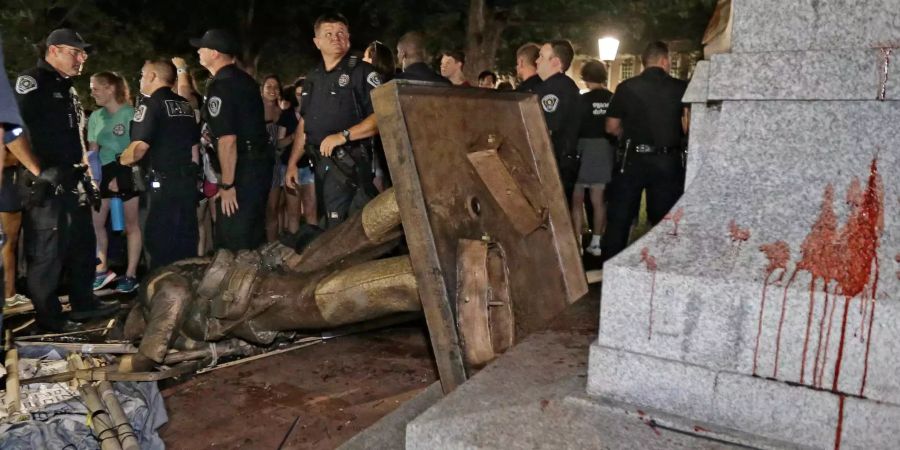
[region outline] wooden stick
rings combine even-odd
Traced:
[[[17,340],[16,345],[20,347],[27,346],[40,346],[47,345],[64,349],[73,352],[92,354],[130,354],[137,353],[138,349],[132,343],[74,343],[43,341],[25,341]]]
[[[19,387],[20,387],[17,349],[13,344],[13,340],[11,331],[7,329],[5,333],[5,348],[6,352],[5,367],[7,373],[6,378],[6,397],[7,413],[9,417],[19,414],[21,411],[21,403]]]
[[[57,333],[38,335],[21,336],[20,339],[37,339],[58,337],[71,336],[90,333],[104,330],[106,327],[100,327],[96,328],[63,333]]]
[[[21,380],[21,384],[48,383],[68,382],[72,380],[87,381],[129,381],[144,382],[157,381],[186,374],[192,372],[197,369],[198,365],[196,362],[186,362],[163,371],[155,372],[117,372],[114,368],[108,367],[89,369],[78,369],[62,373],[37,377]]]
[[[110,414],[115,425],[120,443],[123,450],[140,450],[140,446],[133,429],[120,403],[115,394],[110,381],[102,381],[98,383],[97,388],[102,400]]]
[[[585,273],[588,284],[593,284],[602,282],[603,277],[603,273],[602,269],[600,270],[590,270]]]
[[[224,368],[238,365],[275,355],[284,353],[324,342],[324,339],[320,337],[309,337],[298,340],[300,343],[281,349],[264,353],[250,357],[237,360],[224,364],[213,367],[201,369],[196,373],[200,374]]]
[[[122,450],[116,430],[112,419],[104,407],[95,387],[91,384],[82,380],[77,380],[81,397],[88,409],[89,414],[88,419],[89,427],[95,431],[96,436],[100,443],[101,450]],[[72,354],[69,358],[70,366],[78,370],[86,370],[86,366],[80,356],[76,354]]]

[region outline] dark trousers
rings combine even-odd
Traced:
[[[256,249],[266,241],[265,230],[265,212],[268,194],[271,187],[274,167],[274,161],[270,159],[252,160],[242,161],[239,154],[234,183],[237,191],[238,210],[230,217],[226,217],[221,208],[221,200],[217,199],[215,205],[217,212],[215,227],[215,247],[235,251],[243,249]]]
[[[197,256],[199,234],[197,218],[197,200],[195,180],[192,178],[168,179],[160,180],[161,187],[149,191],[149,209],[144,231],[145,239],[145,246],[150,257],[150,270],[170,264],[176,261]]]
[[[88,206],[79,206],[76,194],[68,192],[47,199],[44,206],[35,206],[25,211],[23,223],[25,252],[28,267],[27,284],[36,314],[36,322],[40,327],[50,330],[59,329],[65,319],[57,293],[64,268],[68,270],[69,287],[69,301],[73,311],[86,311],[92,309],[94,305],[92,286],[94,275],[96,251],[96,238],[93,229],[91,211]]]
[[[372,183],[373,177],[371,159],[366,148],[362,146],[346,146],[343,169],[339,168],[334,156],[327,158],[319,156],[317,149],[313,149],[314,154],[317,195],[321,208],[324,212],[323,229],[331,228],[345,221],[349,215],[363,208],[377,193]],[[351,152],[355,153],[355,159],[349,156]]]
[[[646,190],[647,216],[650,223],[656,226],[683,194],[685,174],[680,153],[660,154],[641,154],[629,152],[624,174],[615,169],[608,191],[607,225],[602,241],[602,257],[605,261],[615,256],[627,246],[632,224],[639,212],[642,191]]]

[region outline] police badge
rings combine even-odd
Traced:
[[[371,86],[376,87],[380,86],[381,85],[381,81],[379,76],[378,73],[373,71],[367,77],[367,81]]]
[[[15,88],[16,92],[23,95],[29,92],[33,91],[39,87],[36,81],[33,77],[27,75],[23,75],[18,77]]]
[[[140,105],[135,111],[135,113],[133,119],[134,122],[142,122],[145,116],[146,110],[146,105]],[[123,129],[123,133],[124,135],[124,131]]]
[[[342,74],[339,78],[338,83],[340,87],[345,87],[349,84],[350,80],[350,76],[347,74]]]
[[[217,117],[219,114],[221,109],[222,101],[219,97],[213,96],[207,101],[207,106],[209,113],[212,117]]]
[[[543,109],[546,113],[551,113],[555,112],[558,106],[559,98],[553,94],[549,94],[544,96],[541,100],[541,104]]]

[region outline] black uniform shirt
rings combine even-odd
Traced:
[[[374,112],[369,92],[381,84],[381,78],[374,68],[357,56],[348,54],[330,71],[326,71],[322,61],[305,79],[301,103],[301,114],[304,119],[304,130],[306,134],[306,143],[318,147],[327,136],[349,128],[357,124]]]
[[[266,127],[263,102],[260,93],[259,86],[253,78],[235,65],[231,64],[221,68],[212,79],[207,89],[207,99],[202,115],[209,127],[211,134],[217,140],[220,136],[236,135],[238,154],[244,153],[247,143],[261,147],[267,144],[269,137]]]
[[[42,168],[58,166],[69,166],[81,162],[84,149],[81,134],[81,126],[84,114],[71,80],[61,75],[43,59],[35,67],[25,72],[17,78],[15,88],[18,102],[24,124],[29,132],[33,152],[37,158]]]
[[[131,141],[143,141],[150,145],[149,154],[150,167],[155,171],[170,172],[189,167],[192,155],[191,147],[200,141],[200,130],[195,118],[194,110],[186,99],[176,94],[169,87],[160,87],[140,104],[136,110],[131,127]]]
[[[606,113],[613,93],[606,89],[595,89],[582,94],[579,99],[580,129],[579,138],[612,138],[605,131],[605,125]]]
[[[558,160],[565,156],[571,156],[576,154],[577,138],[580,129],[578,107],[580,97],[578,88],[574,81],[563,73],[557,73],[539,84],[536,91],[541,105],[554,148],[554,152]]]
[[[681,119],[684,106],[682,99],[687,87],[687,82],[671,77],[660,67],[651,67],[646,69],[639,75],[619,84],[607,110],[607,116],[621,119],[621,124],[623,131],[622,139],[630,140],[632,144],[665,147],[682,145],[682,140],[684,136]]]
[[[537,86],[541,85],[541,78],[536,74],[523,81],[514,89],[518,92],[536,93]]]
[[[394,78],[398,79],[423,81],[436,83],[444,85],[451,85],[450,81],[433,70],[426,64],[422,62],[419,62],[408,65],[403,71]]]

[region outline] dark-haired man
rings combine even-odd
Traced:
[[[313,41],[322,54],[322,61],[305,79],[301,105],[302,127],[297,128],[286,177],[288,186],[295,188],[298,180],[296,164],[305,151],[315,161],[316,185],[321,207],[325,214],[324,227],[329,228],[342,222],[352,213],[361,208],[377,193],[373,182],[371,137],[378,133],[370,92],[382,83],[376,70],[358,55],[350,54],[350,36],[348,21],[341,14],[327,14],[318,18],[314,25],[315,36]]]
[[[534,43],[526,43],[519,48],[516,53],[516,72],[518,77],[521,81],[515,91],[534,93],[537,85],[540,85],[541,79],[537,73],[537,61],[540,55],[540,46]]]
[[[140,92],[145,98],[136,111],[131,128],[132,143],[119,159],[122,164],[131,165],[140,160],[149,153],[149,210],[144,231],[146,248],[150,258],[150,268],[154,269],[196,255],[198,232],[196,209],[196,182],[199,171],[199,148],[200,132],[193,109],[188,100],[176,94],[172,88],[176,82],[176,67],[168,60],[146,61],[141,71]]]
[[[39,327],[48,331],[70,331],[77,327],[63,315],[57,292],[64,267],[69,273],[69,300],[72,310],[68,319],[83,321],[108,315],[118,311],[118,302],[97,300],[93,295],[93,284],[96,240],[89,205],[79,202],[78,185],[82,179],[73,167],[83,161],[86,146],[81,132],[85,122],[84,113],[70,78],[80,75],[91,47],[78,33],[70,29],[57,29],[49,34],[45,54],[36,67],[25,72],[16,79],[15,87],[18,103],[34,154],[43,172],[29,187],[23,221],[25,251],[28,267],[27,282]]]
[[[568,40],[554,40],[543,44],[537,62],[537,74],[541,80],[535,91],[543,111],[554,149],[554,153],[566,198],[570,202],[578,172],[577,142],[580,122],[578,112],[579,90],[574,81],[565,74],[571,64],[575,51]]]
[[[684,178],[684,141],[687,131],[688,108],[681,102],[688,83],[669,76],[670,64],[668,46],[660,41],[648,45],[642,54],[643,73],[619,84],[607,110],[606,131],[619,138],[620,144],[624,144],[624,151],[610,186],[607,227],[602,240],[602,256],[605,261],[614,256],[626,247],[632,221],[637,216],[641,201],[641,194],[646,189],[647,216],[650,223],[656,225],[678,200],[683,192]]]
[[[274,151],[266,131],[263,105],[258,85],[254,79],[235,64],[235,56],[240,50],[239,44],[232,34],[224,30],[214,29],[206,32],[201,39],[190,39],[191,45],[198,48],[200,62],[212,75],[207,92],[207,99],[201,114],[207,125],[214,141],[221,172],[217,202],[220,213],[216,221],[215,247],[237,251],[243,249],[254,249],[265,242],[265,206],[273,175]]]
[[[453,85],[466,87],[471,86],[465,77],[463,70],[465,63],[465,55],[462,51],[456,50],[446,50],[441,53],[440,71],[441,75],[449,80]]]

